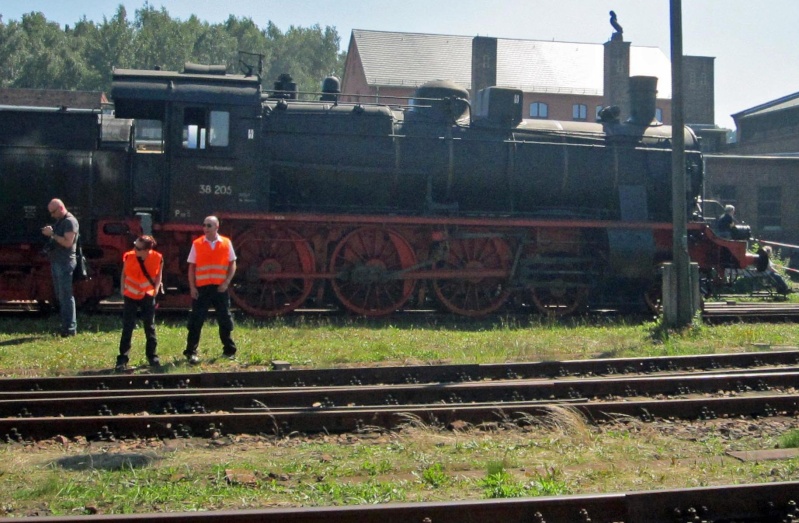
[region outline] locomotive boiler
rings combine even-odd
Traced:
[[[25,168],[8,169],[7,154],[25,157],[31,150],[22,144],[10,145],[0,160],[5,214],[22,222],[0,252],[3,274],[14,274],[14,299],[52,300],[52,292],[35,256],[14,257],[13,251],[34,253],[48,198],[59,195],[80,218],[96,278],[84,283],[80,301],[96,301],[110,294],[122,255],[136,234],[152,231],[166,260],[167,301],[188,304],[185,257],[205,215],[216,214],[238,253],[238,270],[230,291],[238,308],[255,316],[277,316],[307,305],[339,307],[361,315],[380,316],[408,307],[438,307],[461,315],[482,316],[507,307],[529,307],[548,314],[568,314],[588,305],[633,306],[657,304],[659,264],[671,259],[671,128],[654,121],[656,78],[631,78],[632,117],[620,122],[617,111],[607,108],[596,123],[522,119],[522,91],[493,86],[470,98],[467,90],[447,81],[428,82],[400,106],[345,102],[335,79],[326,79],[321,98],[301,101],[288,77],[281,77],[272,92],[264,92],[258,75],[230,75],[223,67],[187,65],[185,71],[114,70],[113,83],[114,120],[96,117],[89,127],[96,133],[112,123],[130,134],[124,148],[97,135],[81,154],[85,159],[57,169],[25,160]],[[695,209],[702,192],[703,163],[696,136],[685,128],[687,201],[692,213],[688,234],[689,253],[709,281],[727,269],[747,266],[746,241],[719,239]],[[12,298],[10,277],[2,278],[2,299]]]

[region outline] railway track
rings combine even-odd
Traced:
[[[291,433],[354,432],[397,429],[411,421],[439,426],[492,423],[528,423],[535,417],[550,414],[554,407],[569,407],[597,423],[627,416],[650,420],[658,418],[701,419],[729,416],[794,416],[799,410],[799,394],[794,387],[799,377],[799,352],[781,351],[718,355],[507,364],[366,368],[174,375],[132,375],[0,380],[0,436],[9,442],[44,439],[58,435],[103,440],[137,437],[214,437],[238,433],[286,435]]]
[[[787,482],[752,485],[739,485],[702,488],[607,494],[476,501],[366,505],[338,507],[226,511],[198,513],[175,513],[120,515],[97,515],[60,518],[57,521],[104,523],[138,522],[191,523],[298,523],[442,523],[446,522],[561,523],[765,523],[789,523],[799,521],[799,511],[796,504],[799,499],[799,482]],[[24,520],[31,523],[53,522],[53,517],[29,517]],[[14,522],[20,519],[0,518],[0,522]]]
[[[716,323],[742,319],[793,320],[799,318],[799,303],[772,301],[751,301],[751,298],[735,296],[731,296],[720,301],[704,302],[702,312],[702,316],[705,321]],[[39,306],[34,302],[7,302],[0,304],[0,314],[25,313],[34,313],[39,312]],[[102,303],[94,307],[93,312],[116,314],[121,313],[121,303],[111,301]],[[325,309],[297,309],[296,314],[302,314],[323,315],[336,314],[336,311]],[[158,311],[162,313],[185,313],[189,310],[182,306],[170,306],[162,304]],[[447,314],[432,310],[406,310],[406,314],[432,314],[436,315]],[[529,316],[529,312],[523,312],[521,316]]]
[[[799,316],[799,304],[788,302],[748,302],[732,299],[724,301],[704,303],[702,315],[705,320],[715,322],[731,321],[741,319],[796,320]]]
[[[0,435],[11,444],[61,436],[102,441],[141,437],[182,438],[214,438],[237,433],[273,434],[383,431],[418,422],[441,425],[497,423],[524,424],[559,407],[575,409],[596,423],[627,416],[648,420],[664,418],[699,420],[730,416],[796,416],[799,411],[799,395],[795,388],[799,374],[799,350],[774,351],[670,357],[606,359],[502,364],[389,367],[198,374],[133,374],[0,380]],[[196,523],[304,522],[347,523],[466,522],[489,521],[551,523],[666,523],[799,522],[799,482],[624,493],[436,503],[395,503],[382,505],[155,514],[75,516],[57,519],[76,523],[137,521]],[[29,517],[30,522],[53,522],[53,517]]]

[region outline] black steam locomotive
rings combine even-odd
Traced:
[[[657,302],[657,266],[671,258],[671,128],[654,121],[656,78],[631,78],[632,117],[623,123],[612,107],[602,111],[598,123],[522,119],[522,91],[494,86],[479,92],[470,103],[468,91],[446,80],[425,84],[404,107],[346,102],[334,77],[325,80],[320,98],[302,101],[288,76],[281,77],[272,92],[263,92],[259,75],[229,75],[223,67],[187,65],[184,71],[114,70],[112,95],[115,115],[67,110],[37,111],[6,108],[0,128],[0,215],[12,228],[0,246],[0,300],[53,301],[45,260],[38,255],[48,199],[58,195],[81,220],[85,253],[89,255],[95,277],[75,285],[79,303],[97,302],[113,293],[121,259],[136,234],[152,231],[166,260],[167,301],[188,304],[185,257],[205,215],[219,215],[223,233],[232,238],[239,258],[231,295],[240,309],[257,316],[279,315],[307,305],[338,306],[362,315],[386,315],[403,308],[436,306],[461,315],[482,316],[507,306],[530,307],[549,314],[568,314],[588,305],[632,305]],[[748,264],[745,241],[719,239],[694,209],[702,194],[703,163],[696,136],[685,128],[687,204],[692,211],[688,250],[707,279]]]

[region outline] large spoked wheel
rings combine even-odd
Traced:
[[[403,271],[413,267],[416,262],[415,254],[408,242],[396,232],[379,227],[362,227],[351,232],[338,243],[332,256],[330,270],[335,275],[331,285],[340,302],[349,310],[358,314],[369,316],[380,316],[389,314],[403,306],[411,295],[416,281],[403,278]]]
[[[554,285],[547,287],[537,287],[531,289],[531,295],[533,303],[539,312],[552,316],[564,316],[573,313],[584,305],[586,302],[588,292],[585,287],[571,287]]]
[[[231,297],[238,307],[250,314],[261,317],[269,317],[288,313],[302,305],[312,290],[313,280],[304,276],[313,273],[315,264],[312,250],[302,236],[294,231],[286,229],[280,230],[250,229],[234,240],[237,257],[237,274],[231,289]]]
[[[511,271],[513,260],[510,248],[504,240],[497,238],[451,239],[446,260],[438,264],[437,268],[468,273],[464,278],[438,279],[433,281],[433,288],[442,305],[451,312],[465,316],[476,317],[484,316],[497,310],[505,303],[510,293],[506,277],[488,276],[480,276],[481,272]]]

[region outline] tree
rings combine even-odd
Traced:
[[[48,21],[41,11],[24,14],[21,21],[0,22],[0,87],[15,87],[94,90],[109,91],[113,68],[160,68],[181,71],[186,61],[207,64],[225,64],[229,73],[245,72],[238,53],[242,51],[263,57],[263,80],[266,90],[270,90],[273,82],[282,73],[292,74],[301,91],[319,91],[321,79],[330,74],[342,75],[345,54],[338,52],[340,39],[335,28],[315,26],[305,28],[292,26],[284,33],[269,21],[265,29],[259,29],[251,18],[236,18],[232,15],[222,24],[209,24],[192,15],[186,22],[171,18],[165,7],[158,10],[146,1],[131,22],[124,6],[120,5],[112,18],[96,23],[83,17],[72,28]],[[257,66],[257,58],[249,56],[242,60],[248,65]]]
[[[338,53],[340,39],[335,29],[327,27],[323,30],[318,24],[308,28],[290,26],[285,34],[269,21],[266,32],[267,38],[271,48],[270,59],[265,75],[265,79],[276,79],[282,72],[291,74],[300,91],[311,92],[320,92],[320,83],[324,77],[333,74],[342,75],[344,55]]]
[[[58,24],[47,21],[42,13],[35,12],[23,15],[21,23],[8,28],[9,46],[2,46],[11,53],[3,52],[3,67],[9,69],[9,74],[4,84],[11,87],[60,89],[65,87],[73,88],[79,84],[84,76],[88,74],[86,65],[81,55],[79,42],[70,36],[68,31],[62,31]]]
[[[92,72],[91,77],[79,88],[93,90],[107,90],[111,82],[111,76],[113,68],[129,68],[134,66],[134,28],[127,18],[127,13],[125,7],[120,4],[115,15],[109,20],[104,17],[101,25],[97,26],[93,23],[83,20],[76,25],[75,30],[85,41],[84,51],[87,64]]]

